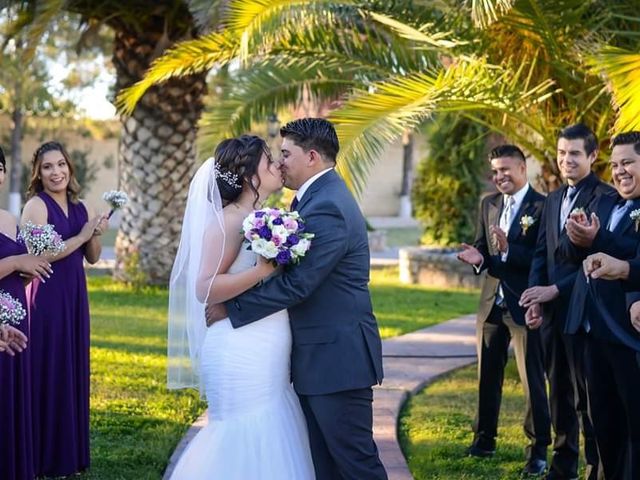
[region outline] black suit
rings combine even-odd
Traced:
[[[587,410],[587,402],[582,359],[584,347],[580,336],[566,336],[564,332],[571,294],[580,264],[568,257],[562,245],[567,232],[559,225],[562,202],[567,190],[566,185],[549,194],[543,212],[536,251],[529,278],[529,286],[556,285],[560,293],[556,299],[543,305],[544,322],[541,328],[545,365],[550,386],[550,400],[551,418],[555,433],[554,450],[550,473],[553,478],[576,478],[577,474],[579,451],[579,424],[581,421],[585,438],[585,454],[588,466],[588,478],[595,479],[597,475],[598,453]],[[611,195],[614,190],[591,173],[576,185],[578,192],[572,208],[585,208],[589,214],[589,206],[593,205],[594,199],[603,194]]]
[[[593,279],[588,283],[584,275],[578,275],[572,296],[566,331],[572,334],[586,331],[585,368],[591,417],[600,454],[601,465],[606,479],[640,479],[640,412],[636,406],[640,395],[640,371],[636,351],[640,351],[640,335],[631,325],[628,312],[627,296],[621,282]],[[607,227],[618,198],[602,195],[595,210],[601,221],[601,227],[590,249],[573,249],[573,254],[579,254],[579,261],[589,253],[603,252],[621,259],[633,258],[640,243],[640,235],[627,212],[611,232]],[[632,209],[640,207],[640,201],[636,201]],[[638,295],[630,294],[629,300],[637,299]]]
[[[548,403],[546,394],[540,335],[538,331],[528,331],[525,325],[524,310],[518,304],[519,297],[527,287],[528,277],[545,197],[529,186],[518,211],[514,213],[512,222],[507,235],[508,245],[508,254],[504,262],[500,253],[492,245],[489,227],[498,223],[503,207],[503,195],[498,193],[485,197],[482,202],[475,245],[483,257],[482,269],[487,269],[488,273],[483,284],[478,315],[479,397],[477,415],[474,424],[474,444],[486,450],[494,450],[502,391],[502,385],[510,340],[513,340],[516,358],[527,401],[524,423],[524,430],[530,441],[527,451],[527,459],[546,460],[546,450],[551,441]],[[496,305],[496,293],[501,282],[506,307]],[[525,215],[535,219],[535,223],[526,229],[521,226],[521,220]]]

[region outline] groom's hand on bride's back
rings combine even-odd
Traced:
[[[207,303],[205,310],[205,315],[207,328],[214,323],[223,319],[227,318],[227,310],[225,304],[211,304]]]

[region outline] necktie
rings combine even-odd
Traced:
[[[294,211],[296,208],[299,202],[299,201],[297,197],[298,196],[294,196],[294,197],[291,203],[290,207],[290,211]]]
[[[505,195],[503,199],[503,208],[499,222],[499,226],[507,235],[510,228],[512,220],[515,202],[515,198],[510,195]],[[502,282],[499,282],[497,292],[496,290],[495,304],[505,310],[507,307],[504,296],[504,292]]]
[[[504,196],[503,204],[504,204],[502,213],[500,219],[499,225],[502,230],[507,234],[511,225],[513,213],[515,202],[515,198],[509,194]]]
[[[607,228],[608,231],[613,232],[620,222],[628,212],[632,209],[634,204],[633,200],[628,200],[621,204],[616,205],[616,206],[612,212],[609,220],[609,224]]]
[[[562,202],[560,216],[560,230],[564,229],[565,224],[570,213],[577,192],[577,188],[574,186],[569,186],[566,191],[564,198]]]

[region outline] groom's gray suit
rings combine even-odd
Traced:
[[[289,311],[293,340],[291,367],[293,384],[299,396],[308,424],[313,457],[318,480],[358,479],[387,479],[371,434],[372,418],[372,385],[381,382],[383,377],[381,343],[368,288],[370,261],[365,221],[355,200],[340,177],[332,169],[314,181],[300,199],[297,208],[306,225],[306,231],[315,234],[309,251],[299,264],[286,269],[284,273],[225,303],[233,328],[241,327],[285,308]]]

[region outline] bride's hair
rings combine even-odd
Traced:
[[[252,190],[255,196],[254,207],[259,199],[258,189],[261,181],[257,173],[259,164],[263,153],[270,157],[272,156],[265,141],[257,136],[243,135],[238,137],[224,140],[215,148],[215,165],[216,179],[223,205],[233,202],[241,193],[245,185]],[[253,184],[252,180],[253,176],[257,176],[257,185]]]

